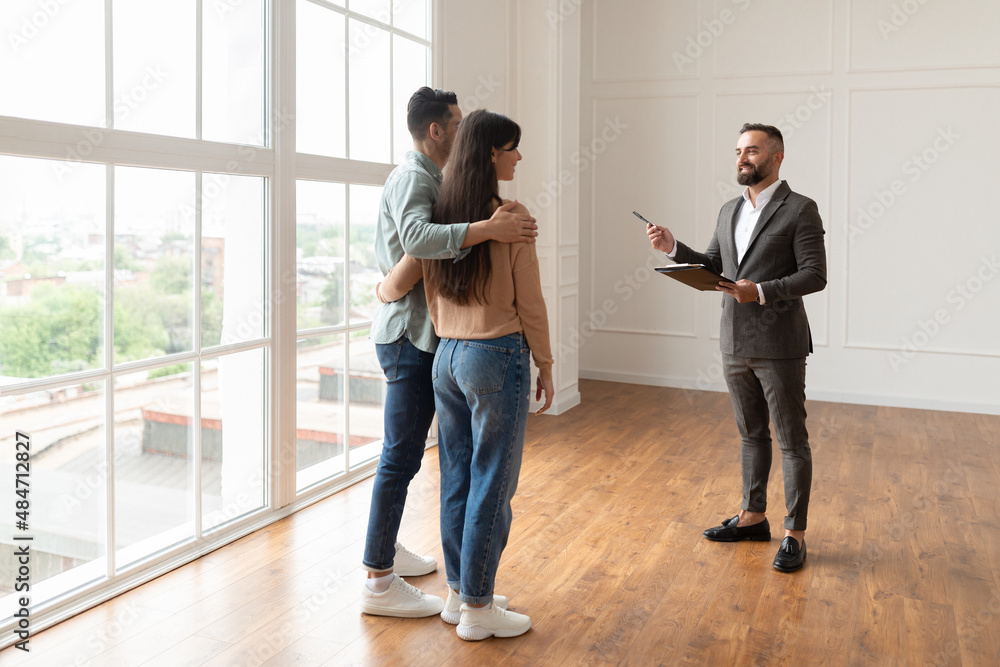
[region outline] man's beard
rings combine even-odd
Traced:
[[[750,171],[745,173],[739,171],[740,167],[738,169],[737,181],[739,185],[746,186],[752,186],[759,183],[769,176],[769,169],[765,171],[765,169],[756,165],[749,164]]]

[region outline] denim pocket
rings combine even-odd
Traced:
[[[463,345],[461,364],[461,384],[479,395],[494,393],[501,391],[504,385],[506,373],[515,350],[485,343],[466,341]]]
[[[379,363],[383,371],[387,381],[394,381],[398,373],[398,364],[402,349],[402,339],[395,342],[387,344],[376,344],[376,352]]]

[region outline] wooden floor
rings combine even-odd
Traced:
[[[789,576],[770,567],[779,543],[714,544],[701,538],[702,530],[737,512],[740,496],[738,443],[727,394],[583,381],[583,405],[559,417],[531,418],[510,540],[501,563],[495,590],[511,598],[511,608],[531,616],[534,628],[523,637],[465,643],[439,618],[408,620],[364,616],[358,612],[363,575],[360,565],[371,487],[371,479],[32,638],[30,656],[10,649],[0,653],[2,665],[269,665],[786,665],[998,665],[1000,650],[1000,417],[811,402],[807,407],[815,467],[805,569]],[[400,538],[404,545],[439,558],[437,451],[432,449],[412,486]],[[778,536],[784,510],[778,452],[770,486],[770,519]],[[437,595],[445,594],[444,568],[411,582]]]

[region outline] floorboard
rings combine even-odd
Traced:
[[[777,443],[768,488],[772,542],[724,544],[704,541],[701,531],[736,513],[741,502],[738,437],[726,394],[582,380],[583,404],[563,415],[530,418],[510,538],[497,577],[496,590],[510,598],[512,609],[532,616],[533,630],[518,638],[465,643],[441,619],[396,619],[361,615],[359,608],[364,573],[360,565],[372,483],[369,479],[168,574],[32,637],[30,655],[10,648],[0,652],[2,665],[192,666],[493,665],[998,665],[1000,652],[1000,417],[818,402],[807,403],[814,466],[805,569],[789,576],[770,566],[783,534],[784,496]],[[409,548],[438,558],[438,571],[410,582],[440,596],[447,587],[440,543],[437,450],[431,448],[410,491],[399,537]]]

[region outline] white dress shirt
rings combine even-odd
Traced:
[[[749,245],[750,240],[762,210],[770,200],[782,181],[777,180],[758,194],[755,207],[751,201],[749,195],[749,188],[744,189],[743,196],[745,203],[740,209],[737,219],[734,232],[734,239],[738,256],[738,265],[742,262]]]
[[[756,226],[762,210],[770,200],[777,189],[783,181],[779,179],[759,193],[756,199],[756,207],[751,203],[749,195],[749,187],[744,190],[743,195],[745,202],[738,215],[734,232],[734,239],[737,251],[738,264],[741,264],[748,248],[751,237]],[[765,304],[765,299],[761,285],[757,283],[758,303]]]

